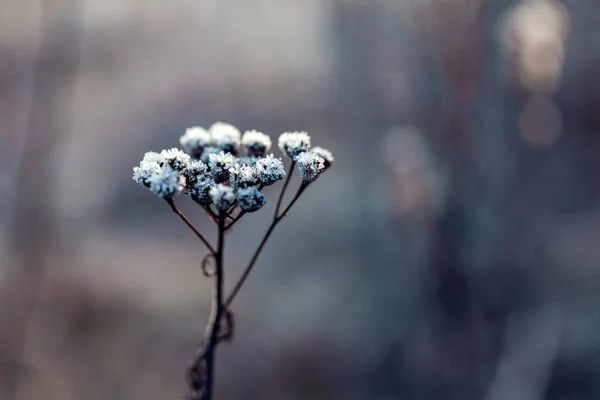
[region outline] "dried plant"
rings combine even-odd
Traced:
[[[242,135],[235,126],[218,121],[207,130],[201,127],[189,127],[179,141],[184,151],[176,148],[145,154],[139,166],[133,169],[133,179],[156,195],[163,198],[171,208],[196,235],[209,251],[200,264],[204,275],[214,279],[214,291],[211,314],[202,346],[194,358],[188,370],[189,400],[209,400],[213,397],[216,350],[219,343],[233,339],[234,323],[231,305],[255,264],[265,244],[279,222],[284,218],[307,187],[333,164],[333,156],[328,150],[317,147],[311,149],[310,136],[305,132],[287,132],[280,135],[278,145],[283,154],[291,160],[289,169],[286,171],[282,160],[269,153],[272,143],[269,136],[255,130],[247,131]],[[265,204],[264,187],[285,179],[269,226],[246,268],[229,295],[225,295],[223,287],[224,273],[223,257],[225,245],[225,235],[244,215],[260,210]],[[182,192],[186,194],[203,209],[209,219],[215,222],[218,228],[217,247],[213,247],[205,237],[175,205],[174,197]],[[303,181],[287,206],[281,206],[295,167]]]

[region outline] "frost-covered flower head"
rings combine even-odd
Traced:
[[[176,152],[170,151],[164,151],[159,154],[155,152],[147,152],[138,166],[133,168],[133,178],[136,182],[145,187],[150,189],[155,194],[162,197],[170,197],[182,191],[185,183],[185,178],[181,177],[178,170],[174,169],[171,165],[175,165],[179,167],[185,162],[185,156],[182,160]]]
[[[228,173],[229,169],[233,167],[235,163],[235,159],[232,154],[221,151],[220,153],[216,154],[210,154],[208,158],[209,160],[208,165],[215,181],[219,183],[225,182],[229,178]]]
[[[149,188],[150,184],[149,178],[155,174],[160,173],[161,167],[158,163],[154,161],[150,161],[143,159],[138,166],[133,168],[133,177],[134,181],[143,186]]]
[[[261,158],[256,162],[255,167],[257,172],[257,176],[260,182],[265,185],[270,185],[283,178],[286,176],[285,168],[281,159],[275,157],[271,154],[263,158]]]
[[[179,149],[175,148],[166,150],[162,150],[160,154],[164,159],[164,163],[169,165],[173,170],[181,171],[188,166],[190,160],[190,156]]]
[[[239,153],[241,137],[240,131],[234,126],[230,124],[222,122],[215,122],[209,129],[213,144],[225,152],[228,152],[236,156]]]
[[[208,131],[203,128],[199,126],[195,126],[186,129],[185,133],[181,136],[179,140],[180,144],[188,154],[195,158],[199,158],[202,154],[205,147],[209,146],[211,143],[211,135]]]
[[[216,185],[211,175],[207,165],[203,162],[198,160],[192,160],[187,168],[181,173],[186,179],[186,194],[190,195],[196,202],[203,205],[210,204],[211,200],[209,194],[210,187]]]
[[[230,181],[237,187],[241,187],[241,188],[255,185],[259,183],[257,171],[255,167],[247,165],[241,164],[243,165],[236,165],[229,170],[230,174]]]
[[[213,204],[220,210],[225,210],[229,208],[233,204],[236,199],[236,197],[234,189],[228,186],[221,184],[219,184],[210,188],[209,193]]]
[[[176,170],[167,165],[166,165],[150,175],[148,179],[148,188],[155,194],[160,197],[169,198],[179,193],[184,189],[186,181],[184,177]]]
[[[282,152],[286,154],[290,157],[295,160],[298,155],[309,150],[310,146],[310,136],[305,132],[287,132],[281,134],[278,140],[278,146]]]
[[[250,212],[256,211],[262,207],[265,203],[265,198],[264,194],[254,187],[249,187],[247,188],[240,188],[238,191],[238,199],[240,207],[243,211]]]
[[[311,182],[315,180],[325,169],[325,163],[324,159],[315,153],[311,152],[304,152],[296,157],[296,162],[298,166],[298,170],[304,182]]]
[[[241,143],[248,156],[260,157],[264,156],[265,153],[270,150],[272,143],[271,138],[267,135],[261,132],[254,130],[249,130],[251,131],[246,131],[242,137]]]
[[[322,158],[324,159],[324,163],[325,169],[329,168],[333,163],[334,162],[334,158],[332,152],[324,148],[320,147],[315,147],[310,149],[311,152],[316,154]]]

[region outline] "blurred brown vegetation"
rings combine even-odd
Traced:
[[[222,120],[275,135],[286,130],[307,129],[316,144],[333,149],[337,162],[303,198],[272,239],[234,307],[237,332],[236,340],[218,349],[217,394],[219,399],[484,399],[488,400],[595,399],[600,398],[600,314],[596,303],[600,300],[600,157],[600,69],[600,4],[595,0],[364,0],[253,1],[7,0],[0,15],[0,221],[0,399],[174,399],[183,395],[185,366],[200,341],[209,311],[210,285],[199,270],[203,249],[163,203],[131,181],[131,170],[145,151],[173,147],[187,126]],[[228,239],[226,284],[231,285],[256,245],[253,239],[269,222],[258,213],[239,224]],[[181,207],[206,231],[213,228],[188,201]]]

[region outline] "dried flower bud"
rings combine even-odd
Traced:
[[[230,154],[222,151],[217,154],[210,154],[208,164],[214,180],[218,183],[223,183],[229,179],[229,169],[233,167],[235,162],[235,158]]]
[[[282,152],[286,154],[290,157],[295,160],[298,155],[309,150],[310,146],[310,136],[305,132],[287,132],[281,134],[278,141],[278,146]]]
[[[203,128],[199,126],[194,126],[186,129],[185,133],[181,136],[179,140],[180,144],[188,154],[195,158],[200,158],[203,152],[204,148],[210,145],[212,140],[209,132]]]
[[[234,126],[230,124],[222,122],[215,122],[209,129],[212,139],[213,144],[225,152],[228,152],[236,156],[239,153],[241,137],[240,131]]]
[[[333,163],[334,162],[334,158],[331,152],[331,151],[321,147],[315,147],[310,149],[311,152],[316,154],[322,158],[324,159],[324,163],[325,169],[329,168]]]
[[[176,170],[167,165],[166,165],[151,175],[148,179],[149,186],[148,187],[153,193],[160,197],[169,198],[181,192],[185,186],[185,178]]]
[[[159,173],[162,167],[156,162],[152,161],[148,161],[143,159],[138,166],[133,168],[133,177],[134,181],[143,186],[148,188],[150,185],[149,178],[153,175]],[[148,158],[151,159],[151,157]]]
[[[263,193],[253,187],[249,187],[247,188],[242,188],[238,190],[238,199],[240,207],[243,211],[250,212],[256,211],[262,207],[265,203],[265,197]]]
[[[232,184],[236,186],[242,188],[255,185],[259,183],[257,171],[255,167],[247,165],[236,165],[229,169],[230,176],[229,178]]]
[[[304,182],[311,182],[317,179],[321,172],[325,171],[324,159],[318,155],[312,152],[306,152],[302,153],[296,157],[296,162],[298,166],[298,170]]]
[[[258,157],[262,157],[266,152],[270,150],[272,144],[271,139],[268,135],[262,133],[255,130],[245,131],[241,143],[248,156]]]
[[[210,188],[209,193],[213,204],[220,210],[227,210],[233,204],[236,199],[235,191],[230,187],[222,184],[218,184]]]
[[[211,203],[211,199],[209,195],[209,188],[215,185],[215,183],[206,164],[198,160],[192,160],[187,168],[181,173],[186,179],[186,192],[193,200],[202,205],[206,205]]]
[[[283,178],[286,176],[285,168],[281,159],[275,157],[271,154],[267,156],[258,160],[255,166],[257,172],[257,176],[260,182],[265,185],[270,185]]]
[[[190,160],[190,156],[179,149],[175,148],[171,148],[173,149],[165,150],[161,151],[160,156],[164,157],[164,163],[169,165],[173,169],[177,171],[181,171],[188,166]]]

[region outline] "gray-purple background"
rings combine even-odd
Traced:
[[[304,400],[594,400],[600,398],[600,26],[599,0],[171,0],[3,0],[0,11],[0,400],[161,400],[182,398],[185,366],[201,340],[209,312],[211,285],[198,268],[205,250],[165,203],[134,183],[130,171],[146,151],[175,146],[186,127],[222,121],[276,135],[287,130],[308,130],[316,144],[334,151],[336,165],[312,185],[274,235],[233,307],[236,319],[236,340],[218,348],[217,399]],[[246,216],[227,239],[226,286],[230,289],[259,241],[273,209]],[[192,203],[182,197],[180,206],[205,232],[215,229]]]

